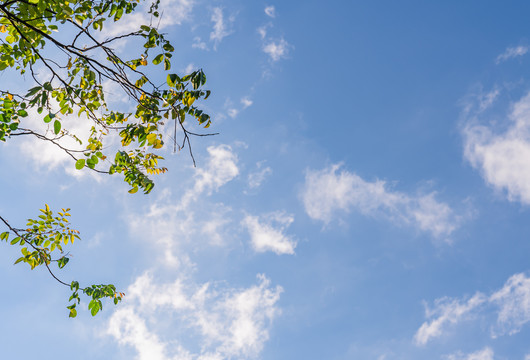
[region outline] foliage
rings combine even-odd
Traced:
[[[34,83],[30,89],[22,93],[0,88],[0,141],[19,136],[32,136],[51,143],[60,148],[73,159],[73,165],[79,170],[86,169],[109,174],[121,174],[133,194],[139,190],[149,194],[155,184],[150,176],[166,172],[167,168],[159,166],[160,151],[167,143],[164,133],[165,122],[173,122],[172,137],[174,150],[188,147],[192,158],[190,135],[204,136],[213,134],[198,134],[188,131],[185,120],[189,116],[207,129],[211,123],[210,116],[194,105],[195,101],[208,98],[210,91],[202,89],[207,79],[202,69],[183,76],[171,73],[171,59],[175,49],[155,25],[143,25],[135,32],[105,38],[105,28],[135,10],[140,0],[9,0],[0,2],[0,71],[16,71],[21,75],[29,74]],[[8,241],[10,233],[15,236],[10,243],[21,247],[22,256],[16,261],[28,264],[32,269],[43,264],[53,277],[71,288],[73,304],[69,306],[70,316],[75,317],[80,292],[90,297],[89,309],[94,316],[101,308],[101,297],[112,297],[116,304],[124,296],[111,285],[94,285],[82,288],[75,281],[69,284],[58,279],[49,267],[55,261],[60,269],[68,263],[68,254],[64,254],[62,247],[78,239],[78,232],[68,228],[68,208],[54,217],[47,204],[38,220],[28,220],[27,229],[13,228],[4,218],[0,218],[10,231],[1,234],[1,240]],[[125,112],[109,108],[105,98],[105,85],[117,85],[135,104],[135,111]],[[126,59],[113,49],[118,41],[140,40],[139,53]],[[90,122],[91,130],[86,138],[68,129],[67,117],[78,117]],[[48,126],[47,131],[41,132],[27,125],[29,118],[41,119]],[[109,137],[113,134],[120,137],[121,147],[109,154]],[[152,4],[149,12],[153,20],[159,17],[159,0]],[[81,147],[66,147],[62,139],[73,138]],[[148,76],[148,72],[155,73],[157,78],[164,74],[162,83]],[[177,129],[183,134],[182,143],[176,143]],[[59,251],[61,255],[52,260],[53,251]],[[42,72],[48,74],[43,80]]]

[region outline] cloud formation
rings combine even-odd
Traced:
[[[162,191],[157,199],[149,206],[148,210],[142,213],[131,213],[127,216],[131,234],[154,241],[161,247],[162,262],[165,266],[178,267],[189,262],[187,255],[179,251],[180,247],[187,243],[192,238],[198,239],[204,238],[204,243],[215,245],[224,245],[223,236],[225,227],[232,221],[228,215],[231,211],[230,207],[220,204],[209,204],[202,210],[203,201],[199,201],[200,195],[210,195],[235,178],[239,174],[238,159],[229,145],[208,146],[208,159],[203,167],[196,170],[191,186],[183,192],[180,198],[174,199],[169,190]],[[194,212],[200,211],[201,215],[197,217]]]
[[[433,309],[426,308],[426,316],[429,320],[422,324],[413,339],[417,345],[423,345],[435,338],[442,336],[449,326],[454,326],[462,321],[478,316],[480,312],[493,311],[497,316],[496,322],[491,325],[491,337],[495,338],[504,335],[512,335],[519,332],[530,320],[530,278],[524,274],[520,273],[512,276],[508,279],[502,288],[488,296],[479,292],[469,299],[457,299],[445,297],[435,300]]]
[[[248,187],[251,189],[255,189],[261,186],[261,185],[265,180],[266,178],[272,174],[272,170],[269,166],[263,167],[263,162],[258,162],[256,165],[257,169],[255,172],[249,173],[247,179],[248,183]]]
[[[501,54],[496,58],[496,64],[498,64],[502,62],[513,58],[522,56],[526,54],[529,50],[529,46],[519,46],[515,47],[509,47]]]
[[[448,360],[493,360],[494,358],[494,353],[492,349],[488,347],[485,347],[484,349],[468,354],[464,354],[461,352],[449,355],[444,359]]]
[[[283,212],[276,212],[259,216],[261,217],[248,215],[243,219],[242,224],[249,231],[252,246],[256,252],[263,252],[272,251],[279,255],[284,254],[294,254],[294,250],[296,246],[296,242],[291,237],[284,234],[285,230],[289,227],[294,220],[293,215],[286,214]]]
[[[159,8],[162,10],[158,19],[155,18],[155,21],[158,25],[158,29],[162,30],[168,27],[181,24],[185,21],[190,18],[193,9],[195,4],[195,0],[161,0]],[[132,32],[137,31],[141,25],[147,25],[153,23],[153,22],[148,13],[148,9],[151,3],[147,3],[131,14],[125,15],[123,20],[115,24],[110,24],[104,28],[102,36],[108,37],[115,36]]]
[[[489,126],[478,123],[477,118],[480,114],[476,115],[467,123],[462,132],[464,137],[464,156],[474,168],[478,169],[487,183],[496,189],[505,192],[509,201],[518,201],[524,204],[530,204],[530,93],[528,93],[512,105],[507,117],[505,130],[496,130],[493,125]]]
[[[273,18],[276,16],[275,9],[275,7],[271,5],[272,6],[266,6],[264,10],[265,14],[270,17]]]
[[[214,23],[212,32],[210,34],[210,40],[214,42],[214,49],[216,49],[218,44],[226,37],[233,32],[230,28],[231,23],[236,19],[232,16],[227,19],[224,18],[222,7],[217,7],[213,9],[213,12],[210,20]]]
[[[251,358],[257,356],[268,339],[271,322],[280,313],[277,304],[282,290],[280,286],[272,287],[270,281],[263,275],[258,275],[258,284],[243,289],[223,288],[210,283],[198,285],[179,277],[173,283],[157,283],[151,273],[144,273],[127,289],[127,303],[120,307],[109,319],[107,333],[115,338],[119,344],[132,347],[137,351],[137,360],[167,360],[171,359],[218,360],[230,358]],[[182,338],[192,336],[198,347],[195,353],[187,349]],[[168,335],[161,323],[166,323],[181,337]]]
[[[414,336],[414,340],[417,345],[424,345],[433,338],[441,336],[443,329],[449,324],[455,324],[467,317],[469,313],[484,303],[487,299],[483,294],[478,293],[469,299],[465,300],[452,299],[445,297],[446,298],[437,299],[433,309],[426,308],[426,318],[434,318],[429,322],[425,322],[420,328]]]
[[[265,43],[263,47],[264,52],[269,55],[270,59],[274,62],[276,62],[282,59],[287,57],[291,47],[293,47],[283,38],[275,40],[270,40]]]
[[[336,164],[322,170],[311,170],[306,173],[305,184],[301,194],[306,212],[310,217],[328,224],[341,213],[347,213],[354,209],[364,215],[389,219],[397,224],[413,226],[422,231],[430,233],[435,237],[447,237],[458,227],[462,219],[446,204],[436,200],[436,193],[433,192],[425,195],[411,195],[391,190],[384,181],[378,180],[371,182],[366,181],[357,175],[344,170],[340,171],[340,165]]]

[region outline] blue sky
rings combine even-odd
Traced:
[[[102,177],[78,171],[63,153],[31,139],[12,138],[0,145],[1,189],[0,215],[20,225],[47,202],[52,208],[71,207],[75,226],[83,237],[71,250],[73,257],[60,277],[88,283],[113,283],[128,295],[118,307],[106,303],[102,313],[93,319],[84,307],[76,319],[67,319],[68,292],[41,270],[30,271],[23,266],[12,266],[18,250],[3,244],[1,254],[0,346],[4,358],[109,359],[167,360],[268,359],[416,359],[471,360],[530,359],[530,264],[527,257],[530,252],[530,50],[527,2],[444,1],[284,2],[164,0],[161,27],[177,48],[172,68],[182,72],[203,67],[212,95],[203,105],[213,117],[212,129],[220,136],[192,139],[197,168],[186,152],[164,154],[169,172],[156,179],[156,187],[150,195],[130,194],[118,177]],[[108,32],[128,30],[149,19],[140,11],[118,28],[108,28]],[[0,88],[28,87],[10,74],[1,74]],[[131,106],[114,88],[108,88],[112,105],[123,108]],[[82,133],[86,126],[72,119],[71,127]],[[128,43],[121,50],[126,54],[134,44]]]

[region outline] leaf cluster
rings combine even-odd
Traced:
[[[69,286],[72,291],[72,295],[69,300],[74,302],[67,307],[70,311],[69,316],[74,318],[77,314],[76,307],[81,302],[80,292],[91,298],[88,307],[94,317],[102,308],[101,298],[112,298],[115,304],[122,300],[124,294],[117,292],[114,285],[96,285],[80,288],[78,281],[73,281],[69,284],[59,279],[51,268],[51,263],[56,263],[59,270],[64,268],[70,262],[69,253],[65,253],[63,247],[74,243],[75,239],[80,239],[80,232],[69,227],[70,209],[63,209],[55,215],[46,203],[44,209],[40,209],[41,214],[35,219],[28,219],[25,230],[12,227],[1,216],[0,218],[10,230],[0,234],[0,241],[5,241],[11,245],[20,247],[21,256],[14,263],[26,263],[32,270],[43,265],[55,279],[64,285]]]

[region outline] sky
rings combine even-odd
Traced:
[[[71,262],[59,273],[62,279],[84,283],[113,283],[127,296],[119,306],[104,302],[102,312],[93,318],[82,302],[76,319],[68,319],[68,291],[42,270],[13,264],[19,250],[4,243],[0,245],[0,346],[3,358],[185,360],[257,359],[462,360],[530,360],[530,305],[530,49],[528,15],[530,4],[524,1],[323,1],[162,0],[160,28],[176,47],[172,68],[181,73],[203,68],[212,96],[201,105],[212,115],[215,136],[191,139],[197,167],[186,151],[163,153],[169,172],[156,178],[156,186],[149,195],[131,194],[118,176],[106,177],[75,169],[73,161],[56,149],[32,139],[13,138],[0,145],[0,214],[12,224],[22,224],[47,203],[52,209],[71,208],[73,226],[80,231],[82,240],[70,248]],[[117,26],[109,27],[106,34],[122,34],[150,21],[144,6]],[[30,88],[13,74],[0,74],[0,88]],[[133,105],[117,89],[108,88],[110,104],[123,109]],[[86,123],[72,121],[71,128],[87,132]],[[126,42],[117,49],[126,55],[135,45]],[[42,126],[37,118],[28,120],[35,126]]]

